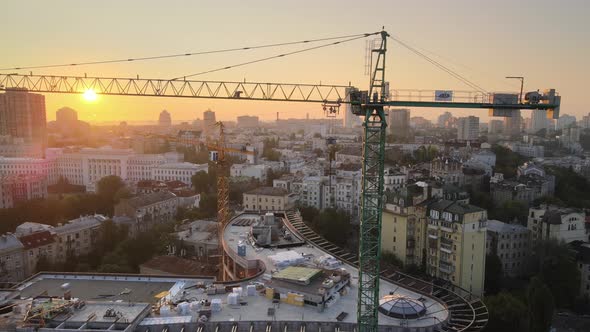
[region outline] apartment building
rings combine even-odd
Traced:
[[[287,210],[293,207],[288,191],[282,188],[270,187],[260,187],[243,194],[243,207],[247,210],[275,211],[282,210]]]
[[[427,209],[425,204],[421,204],[428,198],[428,187],[414,184],[403,188],[397,192],[391,192],[387,194],[387,201],[384,207],[382,216],[381,251],[392,253],[401,260],[404,266],[411,265],[421,265],[423,261],[424,257],[426,241],[426,213]]]
[[[100,230],[100,226],[107,218],[102,215],[97,214],[95,215],[83,216],[79,218],[71,220],[64,224],[60,224],[52,230],[56,237],[57,249],[55,257],[56,260],[62,262],[66,260],[69,255],[78,256],[88,254],[92,249],[98,237]]]
[[[460,187],[464,185],[465,181],[462,166],[463,163],[459,160],[452,158],[435,158],[430,164],[430,176],[446,184],[452,184]]]
[[[0,287],[5,286],[7,288],[17,282],[23,280],[25,276],[24,268],[23,245],[13,234],[8,233],[6,234],[0,235]]]
[[[426,250],[427,254],[426,265],[426,270],[428,274],[448,281],[479,296],[483,295],[486,248],[486,231],[487,211],[476,206],[455,201],[439,200],[428,205],[428,216]]]
[[[0,208],[8,208],[13,207],[20,202],[29,201],[27,200],[46,198],[47,196],[47,177],[43,175],[33,174],[11,174],[13,175],[0,176]]]
[[[36,271],[39,260],[45,259],[49,262],[54,262],[57,251],[56,238],[54,234],[47,230],[25,235],[19,238],[20,242],[23,244],[24,258],[24,268],[25,276],[33,275]]]
[[[141,195],[123,200],[115,206],[114,216],[119,217],[124,216],[137,221],[135,230],[129,230],[134,234],[146,231],[152,228],[155,224],[171,221],[174,217],[180,204],[179,198],[173,193],[166,191],[161,191]]]
[[[527,227],[517,224],[509,224],[496,220],[488,220],[487,223],[486,253],[498,256],[502,264],[504,275],[512,277],[517,277],[522,275],[525,271],[525,260],[529,255],[531,248],[531,242],[530,240],[531,232]]]
[[[585,214],[583,210],[572,208],[562,208],[550,205],[543,204],[537,207],[530,207],[527,219],[527,227],[531,232],[531,238],[533,243],[544,240],[553,238],[568,243],[575,241],[589,241],[589,234],[585,226]]]
[[[230,177],[248,177],[255,178],[261,181],[266,180],[267,175],[271,167],[265,164],[259,164],[255,165],[251,164],[233,164],[230,169]]]

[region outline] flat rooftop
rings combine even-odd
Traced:
[[[21,299],[43,295],[59,297],[64,295],[64,290],[61,286],[67,283],[71,292],[71,297],[86,301],[116,301],[153,303],[157,302],[163,292],[167,292],[171,289],[178,283],[183,280],[182,277],[166,277],[131,275],[127,276],[123,275],[107,275],[41,274],[26,282],[18,287]],[[212,279],[201,279],[206,282],[211,282]]]
[[[273,279],[283,280],[288,281],[299,283],[309,284],[310,280],[317,275],[323,271],[319,269],[297,266],[290,266],[278,272],[273,275]]]

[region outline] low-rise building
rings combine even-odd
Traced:
[[[71,256],[78,256],[88,254],[93,248],[98,238],[101,224],[107,219],[105,216],[97,214],[95,215],[83,216],[79,218],[71,220],[64,224],[60,224],[56,227],[52,231],[56,238],[57,246],[55,257],[56,261],[63,262]]]
[[[187,185],[191,185],[192,176],[201,171],[208,172],[208,164],[195,164],[187,162],[183,162],[179,163],[168,163],[155,166],[152,170],[152,174],[151,179],[158,181],[180,181]]]
[[[544,157],[544,146],[540,145],[536,145],[514,142],[509,142],[504,144],[504,146],[516,153],[527,157],[536,158],[540,158]]]
[[[531,231],[533,243],[553,238],[568,243],[575,241],[588,241],[588,233],[585,226],[585,214],[583,210],[572,208],[562,208],[550,205],[543,204],[537,207],[530,207],[527,220],[527,228]]]
[[[452,184],[460,187],[463,186],[465,181],[462,166],[463,163],[459,160],[452,158],[437,158],[430,163],[430,175],[437,180],[442,182],[446,184]]]
[[[517,224],[509,224],[496,220],[487,220],[487,235],[486,242],[487,254],[493,254],[499,257],[502,264],[504,274],[511,277],[517,277],[522,275],[525,270],[525,261],[530,253],[530,231],[527,227]]]
[[[289,197],[288,191],[282,188],[270,187],[260,187],[243,194],[243,207],[247,210],[274,211],[292,209],[292,203]]]
[[[47,197],[47,176],[36,174],[13,174],[6,176],[0,176],[0,208],[8,208],[13,207],[20,202],[22,202],[34,199],[41,199]]]
[[[179,206],[179,200],[177,196],[170,192],[153,192],[155,193],[144,194],[127,199],[123,199],[115,207],[114,215],[119,217],[122,216],[137,220],[136,226],[138,228],[132,232],[137,233],[144,232],[150,229],[156,224],[171,221],[176,213]]]
[[[23,245],[24,257],[24,266],[25,276],[33,275],[36,271],[38,262],[43,259],[52,264],[55,260],[56,249],[55,236],[49,231],[45,230],[45,231],[38,232],[22,236],[19,239]]]
[[[7,288],[24,279],[25,275],[24,253],[23,250],[24,246],[13,234],[9,233],[0,235],[0,285],[6,286],[2,288]]]
[[[255,178],[261,181],[265,181],[269,170],[271,167],[265,164],[256,164],[258,165],[250,164],[233,164],[230,169],[230,176],[235,177],[248,177]]]

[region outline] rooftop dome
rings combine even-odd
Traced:
[[[414,299],[399,294],[397,295],[387,295],[383,297],[380,301],[379,310],[381,313],[391,317],[403,319],[413,318],[417,318],[421,316],[426,312],[426,308],[422,302],[418,300]]]

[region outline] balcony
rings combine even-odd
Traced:
[[[434,233],[428,233],[428,237],[431,239],[435,239],[434,240],[438,239],[438,234]]]
[[[452,246],[448,244],[445,244],[441,242],[440,246],[440,250],[446,253],[451,254],[452,252]]]
[[[453,232],[453,229],[449,227],[443,226],[440,227],[441,230],[446,232],[451,233]]]
[[[440,261],[439,268],[439,270],[443,273],[449,274],[454,273],[454,266],[451,265],[443,262],[444,261]]]

